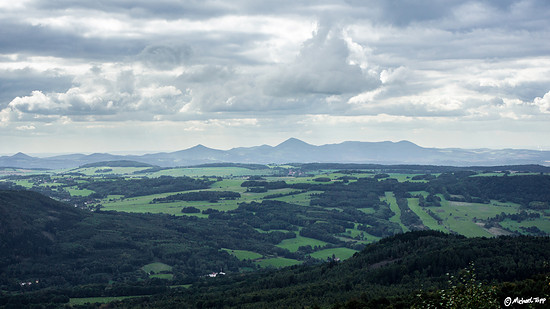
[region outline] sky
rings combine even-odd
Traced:
[[[267,144],[273,146],[293,136],[315,145],[354,141],[393,141],[408,140],[424,147],[503,148],[550,149],[550,2],[545,0],[502,0],[480,1],[446,0],[355,0],[339,1],[283,0],[271,1],[237,0],[230,1],[122,0],[75,1],[71,0],[0,0],[0,154],[33,153],[175,151],[201,144],[219,149]]]

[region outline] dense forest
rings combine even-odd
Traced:
[[[2,237],[0,241],[0,286],[3,291],[20,291],[20,283],[40,279],[39,288],[55,287],[60,288],[92,284],[106,284],[111,281],[132,284],[149,276],[139,269],[149,263],[161,261],[174,267],[175,281],[182,284],[196,281],[201,275],[220,270],[238,272],[240,267],[254,267],[251,263],[240,261],[218,248],[243,246],[267,254],[292,255],[283,249],[273,246],[287,236],[280,233],[259,233],[249,226],[225,221],[163,215],[100,212],[92,213],[57,202],[39,194],[27,191],[0,191],[0,230]]]
[[[454,236],[432,231],[422,231],[397,235],[366,247],[362,252],[343,262],[332,261],[316,266],[299,266],[277,271],[267,271],[241,276],[234,276],[201,281],[189,289],[169,291],[160,295],[147,298],[131,300],[113,304],[114,308],[168,308],[185,307],[208,308],[297,308],[301,307],[364,308],[408,308],[415,305],[420,309],[439,297],[438,290],[450,288],[451,274],[458,277],[469,271],[466,284],[474,282],[473,287],[486,294],[490,298],[477,300],[489,308],[499,308],[505,297],[528,296],[547,296],[550,291],[548,284],[550,243],[546,237],[505,237],[493,239]],[[420,293],[420,286],[425,291]]]

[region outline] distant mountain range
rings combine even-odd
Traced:
[[[226,162],[267,164],[272,163],[363,163],[386,164],[412,164],[435,165],[464,166],[483,166],[531,164],[550,165],[550,151],[543,151],[519,149],[498,149],[423,148],[409,141],[391,142],[360,142],[348,141],[337,144],[329,144],[318,146],[312,145],[295,138],[291,138],[276,146],[265,145],[252,147],[241,147],[228,150],[220,150],[198,145],[188,149],[172,152],[165,152],[141,155],[114,155],[106,153],[60,155],[43,158],[34,157],[21,153],[10,156],[0,156],[0,167],[37,168],[55,169],[72,168],[103,161],[130,160],[163,167],[188,166],[201,164]]]

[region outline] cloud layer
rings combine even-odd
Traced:
[[[549,149],[550,113],[550,5],[544,0],[490,1],[263,1],[233,1],[226,3],[215,1],[111,1],[30,0],[16,2],[0,1],[0,130],[5,141],[0,152],[49,151],[37,139],[57,141],[65,151],[96,151],[132,149],[180,149],[199,142],[216,148],[279,142],[291,135],[315,143],[326,143],[347,140],[411,140],[425,146],[496,147],[538,147]],[[144,133],[153,144],[136,146],[123,140],[143,139]],[[87,133],[94,143],[74,142]],[[139,128],[149,128],[147,135]]]

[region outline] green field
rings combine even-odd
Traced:
[[[224,179],[224,180],[216,182],[208,189],[164,193],[127,198],[110,196],[101,201],[104,210],[110,210],[126,212],[151,213],[164,213],[174,215],[192,215],[200,217],[207,217],[206,215],[198,214],[185,214],[181,213],[181,209],[185,207],[195,207],[201,210],[205,210],[209,208],[221,211],[227,211],[236,209],[239,203],[256,201],[260,202],[265,196],[275,194],[286,193],[297,190],[285,189],[270,190],[263,193],[256,193],[246,192],[246,188],[240,186],[244,179]],[[150,203],[156,198],[160,198],[179,193],[191,192],[194,191],[233,191],[241,194],[241,198],[233,200],[219,200],[218,202],[198,201],[177,201],[166,203]],[[308,206],[311,199],[311,194],[320,193],[320,191],[312,191],[304,193],[272,199],[304,206]]]
[[[261,267],[271,267],[278,268],[296,265],[301,263],[303,262],[293,259],[279,257],[277,258],[270,258],[258,260],[253,262]]]
[[[89,196],[89,195],[94,193],[94,191],[87,189],[79,189],[76,187],[66,187],[65,190],[72,196]]]
[[[488,177],[499,176],[503,176],[504,174],[505,173],[495,172],[490,172],[488,173],[480,173],[475,175],[469,176],[472,177]]]
[[[241,187],[241,185],[244,180],[245,179],[223,179],[223,180],[215,182],[216,183],[212,184],[210,188],[213,190],[228,191],[232,191],[236,192],[243,193],[247,190],[246,189],[245,187]]]
[[[34,184],[31,182],[27,180],[15,180],[11,182],[13,182],[17,185],[27,188],[32,188]]]
[[[42,175],[54,175],[58,172],[60,171],[56,170],[50,170],[36,169],[22,168],[4,167],[0,167],[0,178],[6,176],[11,176],[16,175],[21,176]]]
[[[141,269],[146,272],[149,273],[154,272],[152,273],[168,272],[172,271],[172,266],[163,263],[157,262],[155,263],[151,263],[143,266]]]
[[[191,167],[189,168],[175,168],[163,170],[148,174],[149,177],[172,176],[174,177],[181,176],[197,177],[204,176],[227,177],[249,176],[258,175],[273,175],[273,169],[268,169],[254,170],[246,168],[238,167],[201,167],[195,168]]]
[[[168,280],[172,280],[174,276],[173,274],[152,274],[154,275],[150,275],[149,278],[154,278]]]
[[[395,196],[392,192],[385,192],[385,197],[382,198],[382,200],[387,202],[390,206],[390,209],[396,214],[390,218],[390,221],[393,222],[398,223],[401,227],[404,233],[410,230],[401,222],[401,211],[398,206],[397,203]]]
[[[472,203],[449,201],[445,200],[442,194],[437,195],[442,199],[440,207],[423,207],[419,206],[417,198],[409,198],[408,201],[409,208],[419,216],[425,226],[433,230],[439,230],[445,232],[452,231],[468,237],[482,236],[487,237],[493,236],[494,231],[490,232],[480,224],[476,224],[475,220],[484,220],[493,217],[502,213],[510,214],[514,214],[519,212],[520,205],[508,202],[504,203],[492,200],[490,204]],[[503,227],[513,230],[518,230],[520,226],[528,227],[527,225],[523,225],[512,222],[503,224]],[[440,217],[443,221],[441,225],[432,217],[425,210],[430,210]],[[541,224],[542,229],[546,227],[542,222],[548,222],[546,219],[532,225],[537,226]],[[411,192],[412,195],[421,194],[425,195],[428,193],[423,191]]]
[[[412,182],[428,182],[425,180],[412,180],[413,177],[419,175],[423,175],[421,174],[411,174],[393,173],[387,173],[391,176],[388,178],[393,178],[398,180],[399,182],[403,182],[407,181]]]
[[[241,199],[233,200],[221,200],[217,203],[202,201],[178,201],[167,203],[150,203],[156,198],[160,198],[179,193],[190,192],[192,191],[182,191],[178,192],[173,192],[150,195],[127,198],[114,198],[110,197],[103,199],[101,203],[104,207],[104,210],[110,210],[127,212],[150,213],[164,213],[174,215],[184,215],[181,211],[182,208],[191,206],[199,208],[201,210],[205,210],[209,208],[225,211],[236,209]],[[193,215],[201,217],[207,217],[206,215],[198,214],[184,214],[187,215]],[[219,188],[214,190],[220,190]]]
[[[71,170],[70,172],[80,173],[84,174],[88,176],[113,175],[135,175],[133,174],[142,170],[148,169],[148,167],[110,167],[104,166],[106,167],[93,167],[79,168]]]
[[[317,194],[322,192],[320,191],[309,191],[307,192],[294,195],[275,198],[272,200],[276,200],[285,202],[298,205],[304,206],[308,206],[310,205],[311,197],[312,194]],[[277,192],[269,191],[267,192],[274,192],[268,194],[273,194]]]
[[[225,251],[241,260],[255,260],[260,258],[264,255],[254,252],[245,250],[241,250],[231,249],[221,248]]]
[[[506,219],[500,223],[501,226],[508,229],[513,231],[517,231],[523,234],[527,234],[520,228],[525,227],[525,228],[532,227],[536,227],[548,234],[550,234],[550,217],[542,217],[540,218],[527,220],[520,222],[513,221],[509,219]]]
[[[296,252],[300,246],[305,246],[309,245],[313,248],[315,246],[325,246],[327,243],[323,241],[297,235],[296,238],[286,239],[281,242],[281,243],[277,245],[278,247],[286,249],[292,252]]]
[[[491,237],[493,235],[479,225],[472,221],[475,219],[486,219],[490,217],[493,217],[502,212],[509,213],[517,213],[519,207],[501,206],[490,204],[469,203],[448,201],[441,195],[437,195],[442,199],[441,203],[441,207],[429,208],[444,220],[444,224],[447,229],[468,237],[474,237],[478,236]]]
[[[444,232],[448,232],[448,230],[443,226],[438,224],[438,222],[432,217],[427,213],[425,212],[421,206],[419,206],[419,199],[417,198],[408,198],[408,205],[411,210],[420,218],[423,224],[427,227],[432,230],[438,230]],[[431,209],[434,213],[436,211],[432,209]],[[433,207],[436,208],[438,207]]]
[[[69,305],[74,306],[79,305],[92,304],[99,303],[103,304],[111,302],[116,301],[132,298],[141,297],[146,297],[144,296],[117,296],[115,297],[98,297],[76,298],[70,298],[69,303]]]
[[[355,227],[355,228],[351,229],[347,228],[345,234],[341,234],[342,238],[341,239],[345,241],[349,241],[349,238],[356,239],[361,240],[357,242],[364,243],[369,243],[377,241],[381,238],[380,237],[374,236],[364,231],[356,229],[358,224],[356,222]]]
[[[358,251],[355,250],[343,247],[339,247],[341,248],[335,248],[325,249],[309,254],[314,258],[321,259],[325,259],[330,258],[334,255],[335,257],[343,260],[349,258]]]
[[[155,198],[165,197],[173,193],[165,193],[159,194],[127,198],[120,200],[110,201],[107,199],[102,200],[103,210],[110,210],[126,212],[149,213],[165,213],[175,215],[183,215],[180,210],[184,207],[182,202],[149,204]]]
[[[429,192],[425,191],[413,191],[409,192],[409,193],[414,196],[421,195],[425,198],[429,195]]]
[[[149,276],[149,278],[155,278],[168,280],[172,280],[174,276],[171,272],[173,268],[172,266],[163,263],[157,262],[153,263],[151,263],[144,266],[141,269],[146,272]]]

